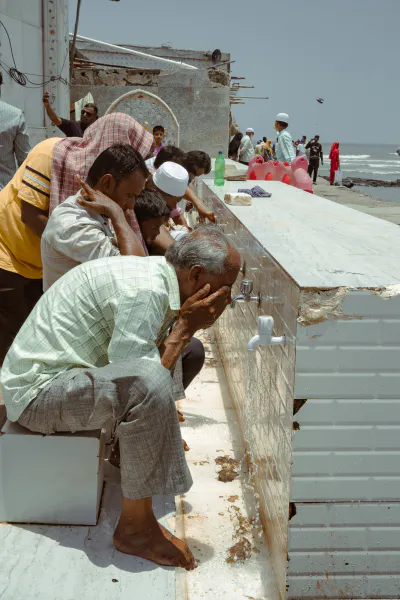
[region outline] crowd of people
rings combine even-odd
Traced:
[[[187,152],[165,143],[165,127],[156,124],[151,134],[133,118],[120,112],[101,117],[95,104],[85,104],[78,122],[59,117],[52,108],[49,93],[44,93],[43,104],[50,119],[67,137],[46,139],[31,149],[22,111],[1,102],[3,125],[1,136],[3,156],[0,172],[0,358],[2,391],[8,418],[35,432],[46,434],[98,429],[111,423],[116,431],[113,464],[120,466],[123,498],[121,515],[114,535],[114,545],[120,551],[152,560],[159,564],[195,568],[195,559],[187,545],[158,524],[152,508],[152,496],[163,494],[180,495],[189,490],[192,482],[185,458],[179,423],[182,418],[174,406],[204,364],[204,349],[195,332],[211,326],[230,303],[231,291],[240,269],[240,255],[221,230],[214,226],[214,214],[197,196],[192,185],[195,178],[211,171],[211,158],[202,150]],[[246,165],[256,153],[267,159],[291,163],[296,154],[309,157],[309,172],[316,178],[323,155],[319,137],[294,143],[288,130],[289,116],[280,112],[275,119],[276,143],[265,137],[254,147],[254,128],[233,137],[228,156]],[[195,206],[201,221],[210,221],[191,230],[184,214]],[[340,165],[338,142],[331,147],[331,176]],[[183,198],[187,201],[184,211],[179,205]]]
[[[252,157],[256,155],[262,156],[265,162],[270,160],[291,163],[296,156],[305,156],[308,161],[308,173],[313,179],[313,183],[317,185],[318,170],[324,159],[322,146],[320,142],[320,135],[315,135],[307,144],[307,138],[304,134],[301,139],[294,141],[288,130],[289,122],[289,115],[285,113],[279,113],[276,117],[274,126],[277,136],[275,143],[265,136],[254,145],[253,139],[256,131],[252,128],[247,128],[244,135],[239,131],[230,141],[228,157],[247,166]],[[330,184],[334,186],[336,173],[340,170],[339,142],[335,142],[332,146],[329,156],[331,162],[330,169]]]
[[[197,198],[192,185],[194,178],[211,170],[211,158],[203,151],[183,152],[180,148],[164,144],[164,127],[155,126],[152,135],[133,118],[120,112],[101,117],[95,105],[85,106],[79,123],[60,118],[54,113],[46,93],[43,101],[51,119],[68,137],[47,139],[30,149],[23,146],[25,131],[20,112],[9,112],[18,144],[18,169],[14,159],[14,169],[0,193],[0,358],[2,391],[8,419],[41,434],[99,429],[111,423],[116,431],[112,463],[121,467],[122,512],[113,538],[117,550],[161,563],[191,570],[197,566],[189,547],[159,524],[153,512],[151,497],[162,494],[179,495],[188,491],[192,483],[188,467],[175,403],[203,366],[205,349],[195,333],[212,325],[230,303],[231,289],[240,270],[240,256],[223,232],[213,225],[214,213]],[[210,221],[191,230],[178,203],[186,198],[186,207],[195,206],[202,221]]]

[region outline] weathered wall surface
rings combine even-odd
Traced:
[[[100,114],[104,114],[108,108],[117,98],[133,89],[143,89],[157,95],[167,103],[176,116],[180,126],[180,145],[183,150],[202,149],[214,157],[220,150],[227,152],[229,137],[229,115],[230,111],[229,94],[229,76],[225,73],[205,71],[189,71],[181,69],[171,73],[155,71],[128,71],[123,70],[107,71],[99,69],[76,71],[71,90],[71,103],[83,97],[90,91],[99,107]],[[147,114],[135,114],[134,117],[142,124],[149,120]]]
[[[176,64],[163,62],[151,57],[162,57],[173,61],[185,63],[196,67],[202,69],[213,66],[212,55],[211,51],[179,49],[166,47],[139,46],[128,44],[121,44],[121,50],[109,48],[100,43],[81,40],[77,39],[77,49],[88,59],[95,62],[103,62],[107,64],[148,69],[158,69],[162,63],[163,70],[176,70]],[[137,50],[151,56],[134,55],[125,51],[125,49]],[[222,52],[220,62],[230,61],[230,54]],[[226,72],[230,72],[230,64],[219,65],[219,69]]]
[[[68,50],[68,0],[0,0],[0,18],[10,35],[14,59],[11,53],[10,44],[5,30],[0,28],[0,58],[3,63],[1,70],[3,74],[2,100],[16,106],[24,111],[32,146],[47,136],[60,135],[60,132],[49,125],[49,120],[45,121],[42,99],[43,94],[42,81],[49,81],[45,89],[55,96],[54,108],[60,115],[68,114],[69,91],[67,83],[56,80],[49,82],[51,77],[61,77],[68,80],[69,63]],[[13,68],[15,59],[17,69],[26,74],[29,79],[26,86],[21,86],[11,78],[5,65]]]

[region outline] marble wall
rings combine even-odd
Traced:
[[[261,301],[237,303],[234,309],[228,308],[214,327],[232,396],[239,415],[243,434],[253,454],[257,470],[256,485],[261,504],[260,509],[279,586],[281,599],[285,597],[287,558],[288,523],[292,444],[293,400],[295,365],[295,342],[299,296],[298,288],[240,221],[219,201],[207,187],[203,186],[203,198],[215,211],[218,225],[224,230],[241,254],[244,268],[233,290],[233,296],[239,293],[241,276],[254,281],[253,295],[261,294]],[[253,353],[249,353],[247,346],[251,337],[257,333],[257,319],[259,315],[271,315],[275,322],[274,335],[286,335],[287,342],[285,346],[277,345],[260,347]]]

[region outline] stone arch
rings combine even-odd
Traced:
[[[166,143],[173,145],[179,146],[180,136],[180,130],[179,123],[174,113],[167,103],[153,93],[140,89],[135,89],[119,97],[110,105],[105,114],[109,114],[113,112],[122,112],[128,114],[134,118],[150,132],[155,125],[163,125],[166,130]]]

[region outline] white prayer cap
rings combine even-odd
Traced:
[[[289,115],[285,113],[279,113],[276,117],[276,121],[279,121],[288,124],[289,122]]]
[[[248,128],[246,129],[246,133],[255,133],[254,129],[250,127],[251,128]]]
[[[167,194],[174,197],[182,197],[185,193],[189,180],[189,175],[186,169],[176,163],[168,161],[162,164],[153,175],[153,182],[158,189]]]

